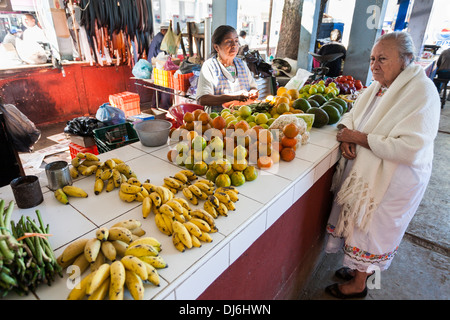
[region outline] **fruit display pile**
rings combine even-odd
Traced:
[[[35,221],[29,217],[22,216],[18,222],[11,221],[11,218],[14,207],[14,203],[12,200],[6,208],[5,201],[0,198],[0,298],[5,297],[10,292],[14,292],[21,296],[34,292],[40,284],[44,283],[51,285],[57,275],[62,276],[62,269],[59,265],[53,253],[53,250],[47,238],[49,235],[49,226],[44,224],[39,210],[35,210],[39,222]]]
[[[141,228],[142,224],[139,220],[130,219],[118,222],[109,228],[104,227],[97,229],[94,238],[81,238],[69,244],[57,259],[60,266],[71,271],[69,279],[73,280],[77,278],[82,277],[78,285],[71,290],[67,298],[69,300],[81,300],[87,296],[89,300],[102,300],[107,297],[111,300],[123,300],[126,287],[134,300],[142,300],[144,296],[144,283],[148,282],[156,286],[160,285],[160,279],[157,269],[169,267],[160,254],[162,248],[161,244],[155,237],[145,236],[145,231]],[[88,270],[88,275],[82,275]]]

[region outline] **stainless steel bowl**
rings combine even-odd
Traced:
[[[134,128],[138,135],[142,145],[149,147],[153,147],[160,146],[168,142],[169,133],[173,123],[165,120],[155,119],[151,120],[144,121],[134,124]]]

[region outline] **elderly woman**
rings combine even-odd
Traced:
[[[351,111],[344,116],[338,126],[337,139],[340,143],[341,157],[334,177],[333,186],[336,196],[327,226],[329,236],[326,248],[326,253],[333,253],[343,248],[344,253],[343,268],[336,271],[336,276],[349,281],[341,284],[336,283],[326,288],[327,293],[339,298],[364,297],[367,293],[366,281],[369,275],[376,270],[383,271],[389,267],[405,232],[420,203],[430,178],[432,167],[434,140],[437,134],[440,114],[439,98],[433,83],[426,75],[421,66],[414,63],[414,45],[409,34],[402,32],[394,32],[381,36],[376,42],[370,55],[370,66],[375,81],[360,95]]]
[[[233,101],[244,101],[258,99],[258,94],[257,85],[246,63],[240,59],[236,57],[239,47],[239,38],[237,32],[233,27],[226,25],[221,25],[214,32],[211,39],[213,48],[211,57],[203,63],[197,87],[197,99],[199,104],[212,107],[219,108],[224,104]]]

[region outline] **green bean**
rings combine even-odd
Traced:
[[[7,209],[5,213],[4,223],[4,227],[9,226],[14,206],[14,201],[10,201],[10,202]]]

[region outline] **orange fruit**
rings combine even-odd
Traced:
[[[266,169],[270,168],[273,164],[273,161],[271,157],[269,156],[262,156],[258,158],[257,162],[257,166],[261,169]]]
[[[260,143],[265,144],[271,144],[272,140],[272,133],[267,129],[260,129],[258,135],[258,139]]]
[[[295,152],[293,148],[286,147],[282,149],[280,153],[280,158],[284,161],[288,161],[286,162],[292,161],[295,157]]]
[[[242,129],[244,133],[245,132],[250,128],[249,124],[244,120],[242,120],[238,121],[235,125],[235,130],[240,129]]]
[[[194,117],[193,113],[189,112],[186,112],[184,115],[183,120],[187,123],[192,122],[194,121]]]
[[[189,133],[187,135],[188,140],[191,141],[196,137],[198,136],[198,135],[197,131],[189,131]]]
[[[205,110],[197,109],[193,111],[194,119],[194,121],[197,121],[200,114],[205,112],[203,111]]]
[[[283,87],[279,87],[277,90],[276,94],[277,96],[281,96],[282,94],[287,92],[288,91],[287,88]]]
[[[277,100],[275,104],[277,106],[281,104],[281,103],[285,103],[289,105],[290,99],[288,97],[284,96],[280,96]]]
[[[198,115],[198,121],[201,121],[203,125],[205,125],[209,123],[210,118],[208,113],[204,112],[203,112]]]
[[[281,145],[284,147],[295,148],[298,142],[298,139],[296,138],[289,138],[285,136],[281,138]]]
[[[195,126],[194,123],[194,121],[190,122],[187,122],[185,125],[186,130],[191,131],[193,131]]]
[[[174,162],[176,158],[177,154],[178,156],[178,151],[175,149],[171,149],[167,154],[167,158],[169,161],[170,162]]]
[[[213,119],[212,124],[213,127],[220,130],[224,129],[226,127],[226,123],[225,119],[221,116],[217,116],[217,117]]]
[[[300,131],[297,125],[293,123],[289,123],[284,126],[282,130],[283,130],[284,135],[289,138],[296,138]]]
[[[290,95],[291,99],[291,100],[295,100],[299,98],[299,92],[295,89],[290,89],[286,92]]]

